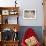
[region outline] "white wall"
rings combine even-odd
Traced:
[[[42,26],[43,25],[43,6],[42,6],[42,0],[24,0],[24,1],[22,0],[21,1],[23,1],[23,2],[21,2],[21,6],[22,8],[21,8],[21,11],[22,13],[21,12],[20,19],[21,20],[20,22],[22,26],[24,25],[24,26],[26,25],[26,26]],[[32,20],[30,19],[30,20],[25,20],[23,19],[23,15],[22,14],[24,13],[22,12],[24,9],[36,9],[36,20]],[[23,10],[22,10],[23,9]]]
[[[43,11],[42,0],[17,0],[18,3],[20,8],[20,12],[19,23],[21,26],[43,26]],[[28,20],[24,20],[23,17],[23,10],[26,9],[36,9],[36,20],[30,20],[32,19]],[[15,5],[14,1],[16,0],[8,0],[10,1],[6,0],[0,0],[0,6],[14,6]]]
[[[14,6],[15,5],[14,1],[16,0],[0,0],[0,6],[2,7],[6,6],[4,7]]]

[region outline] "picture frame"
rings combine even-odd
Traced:
[[[24,9],[23,12],[23,19],[36,19],[36,9]]]
[[[0,16],[0,25],[1,23],[1,14]]]
[[[2,10],[2,15],[9,15],[9,10]]]
[[[1,40],[1,31],[0,33],[0,42]]]

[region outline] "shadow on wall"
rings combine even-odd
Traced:
[[[42,43],[43,41],[43,35],[42,37],[43,33],[42,34],[43,31],[41,26],[21,26],[20,28],[19,35],[20,43],[22,39],[25,32],[28,28],[32,28],[36,33],[40,42]]]

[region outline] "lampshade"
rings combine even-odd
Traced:
[[[14,32],[17,32],[17,29],[15,27]]]

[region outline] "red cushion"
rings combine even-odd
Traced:
[[[22,46],[26,46],[25,39],[29,39],[27,38],[34,36],[36,37],[37,36],[33,29],[32,28],[28,28],[25,33],[24,37],[22,39],[22,44],[21,42]],[[36,46],[37,46],[37,45],[36,44]]]

